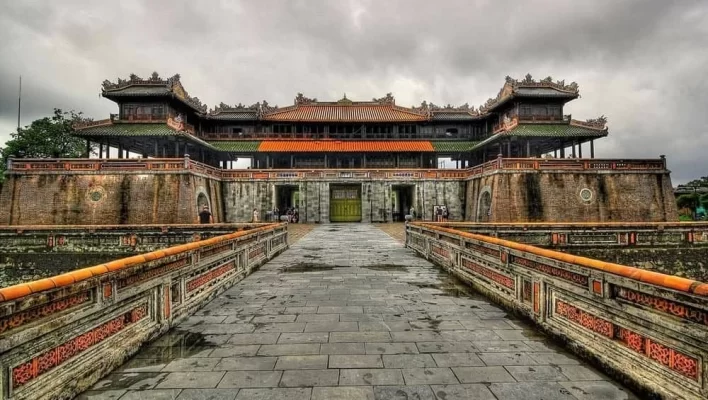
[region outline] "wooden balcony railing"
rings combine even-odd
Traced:
[[[99,126],[108,125],[112,124],[112,119],[107,119],[92,121],[87,121],[74,124],[73,127],[75,129],[83,129],[85,128]]]
[[[140,114],[131,114],[122,117],[119,122],[161,122],[163,123],[167,121],[167,117],[164,115]]]

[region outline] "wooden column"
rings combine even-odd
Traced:
[[[526,143],[526,157],[529,158],[531,157],[530,140],[527,140]]]
[[[294,155],[291,154],[290,159],[290,167],[291,169],[294,168]]]
[[[179,157],[179,142],[175,142],[175,158],[178,157]]]
[[[572,158],[576,158],[576,152],[575,143],[573,143],[571,147],[572,151]]]
[[[565,158],[565,147],[561,147],[560,150],[560,158]],[[564,146],[563,143],[562,146]]]
[[[123,149],[121,144],[119,144],[118,147],[118,158],[121,159],[123,158]]]
[[[582,149],[582,142],[578,142],[578,154],[579,158],[583,158]]]
[[[593,139],[591,140],[590,141],[590,157],[594,159],[595,158],[594,151],[594,139]]]

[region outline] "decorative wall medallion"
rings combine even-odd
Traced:
[[[591,202],[593,198],[593,193],[591,189],[587,188],[584,188],[580,190],[579,195],[582,201],[587,202]]]
[[[105,190],[102,186],[97,186],[92,188],[88,191],[87,196],[90,201],[94,203],[98,203],[99,202],[105,198]]]

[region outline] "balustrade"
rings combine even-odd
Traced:
[[[581,354],[597,361],[648,390],[670,398],[705,398],[708,361],[708,284],[687,279],[539,248],[521,243],[461,231],[427,223],[410,223],[406,229],[406,245],[506,306],[524,314],[546,331],[568,343]]]
[[[500,158],[466,169],[445,170],[447,169],[383,168],[347,169],[343,170],[331,169],[310,169],[258,170],[254,169],[242,170],[227,170],[209,166],[186,157],[182,159],[11,159],[9,169],[10,173],[30,173],[37,172],[58,173],[70,171],[115,171],[119,170],[134,171],[187,171],[223,180],[256,179],[292,179],[295,172],[297,179],[359,178],[385,179],[398,176],[402,173],[433,179],[471,179],[481,175],[499,170],[530,171],[548,170],[571,171],[612,171],[662,171],[666,169],[664,159],[636,160],[566,159],[542,158]]]
[[[120,365],[144,343],[156,338],[254,269],[287,248],[287,227],[283,224],[269,224],[260,227],[126,258],[48,278],[0,289],[0,398],[25,399],[56,398],[71,398]]]

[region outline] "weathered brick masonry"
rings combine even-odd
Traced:
[[[677,211],[668,171],[607,173],[603,172],[547,171],[530,172],[497,172],[471,179],[468,183],[467,192],[466,220],[480,222],[652,222],[677,220]],[[488,213],[483,205],[485,193],[489,194],[491,205]]]
[[[221,222],[223,213],[220,182],[189,173],[151,173],[141,174],[119,173],[103,173],[99,174],[38,174],[9,176],[0,193],[0,225],[81,225],[138,224],[182,224],[195,222],[198,196],[202,193],[209,197],[215,222]]]
[[[264,220],[267,212],[277,206],[278,190],[284,186],[299,192],[299,209],[301,222],[330,223],[330,192],[335,185],[356,187],[362,222],[393,221],[393,192],[404,190],[410,199],[402,211],[407,214],[411,205],[416,211],[418,219],[434,220],[433,206],[446,205],[452,221],[499,222],[656,222],[677,220],[677,210],[672,192],[670,176],[663,160],[604,161],[590,160],[499,159],[466,170],[336,170],[324,171],[220,170],[187,159],[182,160],[110,161],[65,160],[16,162],[0,192],[0,225],[176,224],[195,222],[201,205],[210,205],[215,222],[251,222],[254,208]],[[87,164],[93,171],[80,171]]]

